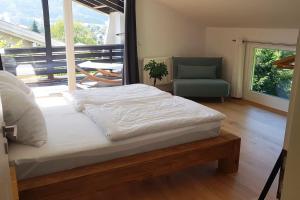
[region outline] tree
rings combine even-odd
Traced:
[[[7,37],[7,36],[0,35],[0,48],[19,48],[24,46],[23,44],[23,40],[11,37]]]
[[[39,29],[38,28],[37,22],[34,20],[32,24],[31,30],[34,32],[39,33],[40,33]]]
[[[101,45],[104,44],[105,40],[106,31],[108,27],[106,26],[108,25],[98,25],[92,24],[94,25],[89,25],[90,30],[95,34],[97,42],[97,44]]]
[[[86,26],[79,22],[74,22],[74,40],[75,44],[82,44],[93,45],[97,44],[97,40],[95,35],[90,28]],[[64,30],[64,22],[61,20],[57,20],[51,27],[51,32],[52,38],[62,41],[65,41]]]
[[[5,48],[9,47],[9,45],[7,41],[1,38],[0,39],[0,48]]]

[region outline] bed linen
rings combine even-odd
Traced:
[[[145,135],[140,136],[125,140],[114,142],[110,141],[104,134],[101,129],[84,114],[74,110],[73,105],[68,103],[64,98],[60,98],[58,102],[41,108],[46,121],[48,133],[48,141],[44,146],[37,148],[20,144],[11,143],[9,147],[9,161],[16,166],[17,176],[18,180],[49,174],[55,172],[61,171],[118,158],[176,145],[218,136],[221,122],[219,121],[203,123],[201,125],[188,127],[165,131],[160,131],[155,134]]]
[[[147,135],[159,132],[171,130],[177,130],[175,129],[199,125],[209,122],[221,121],[226,117],[219,112],[195,102],[176,96],[170,96],[165,98],[155,97],[157,98],[147,99],[143,98],[126,101],[112,102],[101,105],[86,104],[84,113],[92,119],[110,140],[115,141],[122,140],[142,135]]]
[[[171,94],[163,91],[151,86],[143,84],[130,84],[132,85],[118,86],[115,87],[97,88],[85,90],[77,90],[71,93],[65,93],[65,97],[72,102],[76,110],[80,112],[84,110],[86,104],[102,105],[103,104],[115,101],[122,101],[136,99],[149,99],[158,97],[163,98],[172,96]]]

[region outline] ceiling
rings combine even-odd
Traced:
[[[300,0],[156,0],[170,7],[184,15],[193,19],[206,26],[235,27],[249,27],[280,28],[300,28]]]
[[[74,0],[77,2],[89,7],[108,14],[112,12],[124,12],[124,0]]]

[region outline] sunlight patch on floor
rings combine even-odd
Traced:
[[[38,107],[42,108],[57,107],[67,105],[70,103],[62,96],[58,97],[48,97],[40,98],[36,98],[36,103],[40,106]]]
[[[68,86],[64,85],[58,85],[56,86],[51,86],[33,87],[31,88],[36,98],[48,97],[59,96],[63,96],[61,95],[65,92],[68,92]]]

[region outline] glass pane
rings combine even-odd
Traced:
[[[75,2],[73,2],[72,5],[73,12],[73,16],[75,55],[77,64],[93,60],[98,60],[97,54],[98,52],[96,45],[103,45],[104,43],[109,18],[107,14],[98,11],[94,9]],[[65,53],[64,49],[58,47],[65,47],[64,14],[63,4],[63,0],[49,0],[50,19],[51,29],[52,44],[55,57],[60,56],[61,58],[65,58]],[[67,66],[66,59],[54,60],[55,66],[52,67],[56,70],[54,71],[59,71],[59,73],[54,73],[53,76],[55,80],[61,84],[67,84]],[[86,74],[82,73],[78,70],[76,78],[78,81],[78,83],[84,82],[88,82],[85,78]],[[90,68],[85,70],[88,73],[95,74],[97,70]],[[84,46],[84,48],[80,47]]]
[[[75,45],[99,45],[104,44],[108,26],[109,16],[106,14],[75,2],[73,2],[74,29],[74,41]],[[51,27],[51,33],[52,39],[57,41],[64,42],[65,38],[64,33],[64,23],[63,4],[63,0],[49,0],[50,19]],[[52,44],[55,46],[62,46],[60,45]]]
[[[37,72],[36,64],[45,61],[43,54],[45,51],[45,42],[42,5],[41,0],[33,0],[29,1],[17,0],[0,0],[0,24],[0,52],[4,70],[8,71],[14,74],[26,83],[36,82],[40,77]],[[30,50],[35,49],[35,52]]]
[[[52,46],[65,46],[64,40],[65,42],[64,29],[64,13],[63,0],[48,0],[49,9],[50,25],[51,32]]]
[[[9,0],[11,1],[4,0],[0,0],[0,18],[0,48],[21,48],[26,47],[45,46],[43,19],[43,14],[42,9],[41,0],[33,0],[29,1],[17,0]]]
[[[121,23],[123,14],[117,12],[109,13],[105,13],[90,7],[85,6],[81,3],[73,2],[74,39],[76,59],[78,68],[77,79],[77,85],[82,88],[93,86],[101,87],[102,86],[110,86],[121,85],[122,73],[122,59],[123,54],[122,50],[123,46],[119,47],[122,43],[121,36],[117,35],[121,32]],[[91,75],[87,77],[87,73]]]
[[[295,55],[295,51],[290,51],[278,49],[262,48],[254,48],[254,62],[252,82],[252,91],[274,96],[286,99],[290,98],[293,74],[294,69],[290,69],[280,68],[272,63],[276,61],[289,56]]]
[[[74,41],[75,45],[101,45],[105,43],[105,39],[108,27],[109,18],[108,14],[103,13],[99,11],[97,11],[91,8],[88,8],[79,3],[73,2],[74,24]]]
[[[5,70],[15,74],[25,82],[34,87],[48,86],[67,85],[67,73],[65,48],[64,15],[63,0],[48,0],[49,8],[52,48],[45,48],[45,32],[43,22],[42,0],[32,0],[28,1],[20,0],[0,0],[0,5],[6,5],[0,7],[0,49],[1,57]],[[109,13],[112,9],[106,9],[102,12],[86,5],[73,2],[74,30],[75,53],[77,68],[79,64],[86,63],[82,68],[92,76],[93,80],[89,79],[82,79],[88,75],[79,70],[77,72],[77,79],[79,84],[84,83],[93,85],[115,85],[115,83],[110,84],[111,80],[122,79],[122,74],[124,26],[124,14],[115,12]],[[93,77],[104,79],[105,84],[99,84]]]

